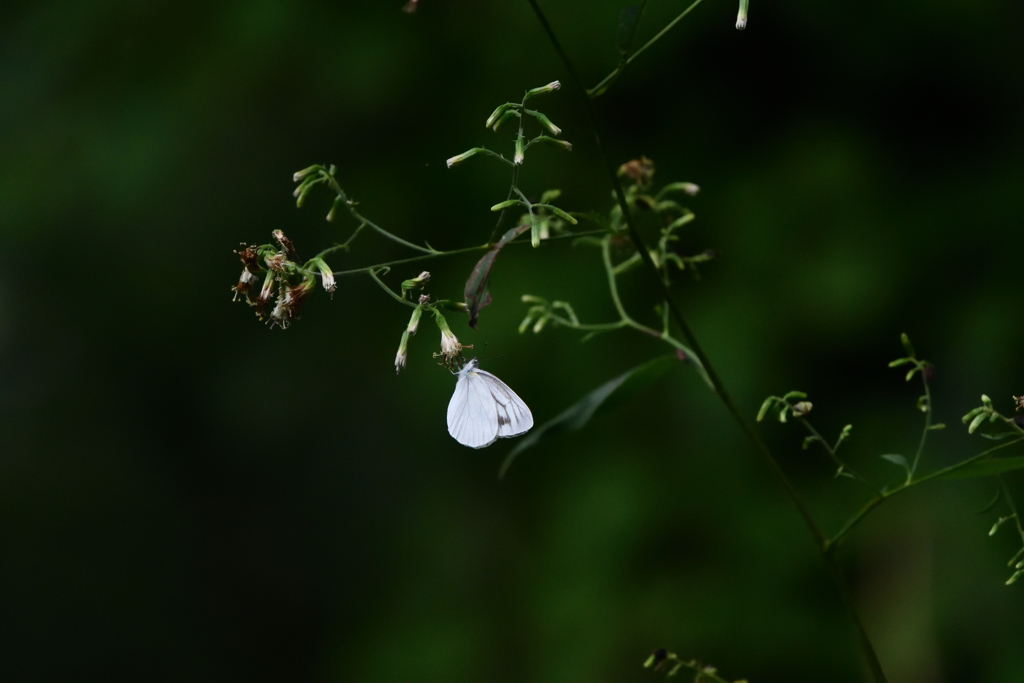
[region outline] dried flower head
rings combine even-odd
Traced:
[[[287,329],[293,320],[299,317],[299,310],[302,302],[315,285],[315,278],[309,277],[298,285],[293,286],[285,283],[280,286],[277,302],[270,316],[269,324],[271,328],[278,325],[283,329]]]
[[[281,273],[285,272],[286,267],[288,260],[283,252],[276,252],[271,255],[265,256],[264,261],[268,269],[275,272]]]
[[[282,249],[287,255],[289,260],[294,261],[298,260],[293,242],[284,235],[283,231],[279,230],[273,230],[272,237],[278,242]]]
[[[638,160],[634,159],[620,166],[618,173],[619,176],[625,176],[633,180],[636,185],[642,187],[649,185],[655,172],[654,162],[645,156]]]
[[[265,311],[268,304],[273,295],[274,285],[276,281],[276,277],[273,271],[268,271],[265,277],[263,286],[260,293],[255,302],[257,318],[261,320],[265,317]]]
[[[242,272],[239,281],[232,289],[235,292],[233,300],[237,300],[240,294],[245,296],[247,301],[251,306],[255,301],[252,292],[252,286],[258,281],[258,277],[254,274],[246,267]]]

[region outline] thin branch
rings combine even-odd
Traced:
[[[825,548],[826,552],[832,552],[844,539],[851,530],[872,510],[890,498],[904,491],[931,480],[942,477],[986,457],[999,450],[1023,442],[1024,438],[1019,438],[1014,440],[997,445],[959,462],[908,482],[894,489],[880,493],[869,501],[854,515],[849,519],[835,535],[828,539]]]
[[[415,308],[419,307],[419,304],[404,299],[388,287],[378,276],[375,270],[372,269],[367,271],[371,278],[386,292],[394,299],[400,303]]]
[[[321,170],[320,173],[327,181],[330,186],[336,193],[338,198],[345,206],[351,215],[362,224],[365,224],[383,236],[390,240],[414,250],[427,254],[437,254],[436,250],[409,242],[387,231],[364,217],[356,210],[344,191],[333,176],[325,170]]]
[[[485,244],[445,251],[436,250],[428,254],[389,261],[354,269],[333,271],[334,277],[366,273],[376,269],[417,262],[443,257],[488,250],[495,245],[489,242]],[[556,235],[543,240],[542,242],[550,242],[589,236],[603,235],[608,232],[604,230],[595,230],[576,233]],[[506,247],[516,244],[526,244],[526,240],[516,240],[509,243]]]
[[[928,371],[927,364],[922,362],[918,362],[925,393],[925,423],[918,446],[909,473],[908,480],[912,479],[917,470],[917,467],[924,448],[926,439],[932,425],[932,403],[929,384],[928,386]]]
[[[588,98],[595,99],[606,92],[625,68],[635,59],[665,35],[680,21],[695,8],[703,0],[695,0],[691,5],[678,15],[645,44],[634,52],[614,70],[592,88],[586,91]]]

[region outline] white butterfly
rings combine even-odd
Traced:
[[[447,420],[449,433],[461,444],[478,449],[491,445],[496,439],[521,435],[530,429],[534,423],[531,411],[515,392],[493,374],[478,369],[478,361],[474,357],[459,370],[456,388],[448,407]]]

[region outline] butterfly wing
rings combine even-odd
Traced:
[[[494,403],[498,428],[497,436],[503,438],[516,436],[524,433],[534,426],[532,413],[528,407],[516,393],[501,380],[489,372],[477,370],[476,374],[482,379]]]
[[[448,408],[447,419],[449,434],[463,445],[479,449],[490,445],[497,439],[499,431],[498,411],[496,402],[493,398],[487,382],[478,371],[461,372]]]

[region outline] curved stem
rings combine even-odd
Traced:
[[[811,514],[809,509],[768,448],[729,395],[670,293],[663,283],[642,238],[637,230],[626,197],[613,167],[605,154],[591,109],[591,99],[580,77],[536,0],[527,0],[533,9],[553,46],[583,97],[585,113],[616,196],[633,243],[669,305],[672,316],[695,355],[702,365],[707,378],[734,419],[756,448],[761,457],[802,518],[833,578],[851,618],[855,622],[864,656],[877,683],[888,682],[879,661],[849,594],[849,588],[833,557],[826,550],[826,536]]]
[[[378,277],[376,272],[373,268],[367,271],[371,278],[386,292],[394,299],[400,303],[415,308],[421,307],[418,304],[404,299],[392,290]]]
[[[344,191],[333,176],[325,170],[321,170],[320,173],[325,179],[352,216],[362,224],[366,225],[388,239],[411,249],[427,254],[436,254],[436,250],[409,242],[387,231],[364,217],[356,210]]]
[[[366,223],[361,223],[349,238],[349,239],[344,242],[325,249],[320,252],[316,255],[317,258],[321,258],[336,251],[344,250],[349,252],[351,244],[362,230],[366,227]]]

